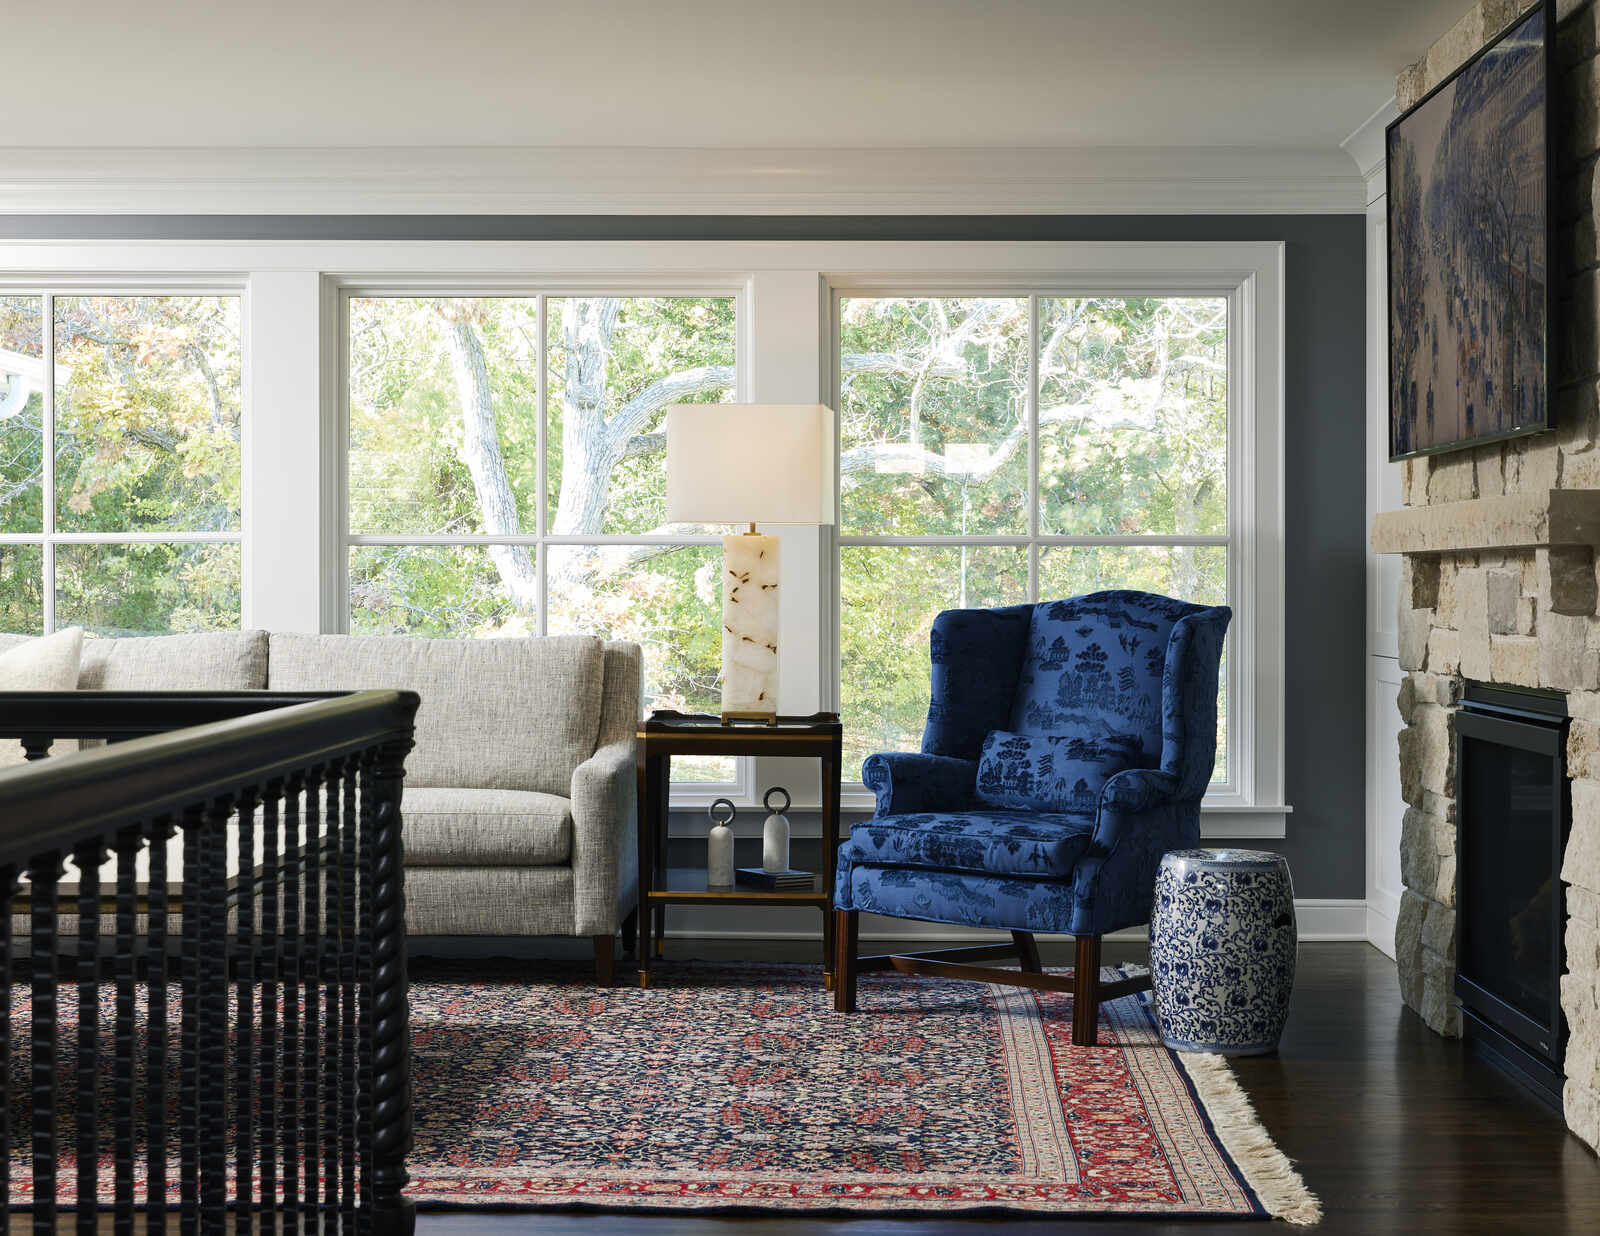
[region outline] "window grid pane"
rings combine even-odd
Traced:
[[[90,635],[128,635],[238,628],[241,616],[242,374],[241,298],[236,294],[54,294],[47,292],[0,296],[0,533],[33,535],[25,541],[0,546],[0,629],[33,634],[81,624]]]
[[[645,649],[647,706],[716,711],[718,696],[717,548],[684,541],[720,529],[670,527],[664,521],[664,408],[671,403],[730,400],[737,387],[737,296],[572,297],[539,295],[483,298],[351,297],[349,309],[350,492],[349,601],[351,629],[460,637],[579,632],[635,640]],[[731,782],[735,760],[674,761],[674,781]],[[485,533],[527,539],[514,546],[484,546],[456,541]]]
[[[929,332],[961,320],[965,306],[1000,304],[980,297],[941,302],[848,296],[840,300],[839,369],[841,377],[840,693],[846,728],[847,776],[859,777],[860,760],[871,751],[917,748],[927,703],[927,626],[939,608],[988,606],[1126,586],[1221,605],[1229,596],[1227,302],[1224,297],[1032,297],[1025,302],[1025,373],[1009,376],[1016,398],[1025,408],[1026,529],[994,524],[974,528],[967,506],[957,527],[950,528],[950,502],[935,512],[927,497],[948,488],[946,475],[916,436],[923,431],[906,409],[911,397],[876,375],[928,367],[928,356],[941,355],[950,381],[964,359],[966,379],[982,386],[993,373],[993,349],[980,361],[928,342]],[[1016,548],[969,544],[967,553],[1016,554],[1022,564],[1020,585],[1007,600],[976,600],[961,591],[969,572],[945,566],[947,601],[932,603],[929,566],[959,549],[962,539],[1016,532]],[[982,436],[986,407],[969,398],[967,427],[950,419],[938,427],[944,439]],[[1227,668],[1224,660],[1215,782],[1227,778]],[[899,353],[889,324],[909,306],[922,310],[921,332],[900,322]],[[897,616],[931,603],[935,606],[917,622],[896,623]],[[907,537],[900,545],[872,544],[888,534]],[[1121,546],[1108,540],[1133,536],[1145,543]]]

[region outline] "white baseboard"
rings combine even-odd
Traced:
[[[1398,898],[1382,890],[1373,889],[1366,903],[1365,921],[1366,925],[1365,936],[1368,942],[1391,959],[1395,959],[1395,933],[1399,902]]]
[[[728,929],[729,915],[725,908],[673,907],[668,917],[668,938],[813,940],[821,942],[820,925],[814,910],[743,907],[739,929]],[[1295,903],[1299,937],[1302,942],[1367,941],[1367,902],[1359,899],[1299,899]],[[1008,939],[1007,933],[867,915],[862,920],[860,937],[864,942],[913,943],[929,945],[975,943]],[[1147,937],[1144,927],[1109,934],[1106,939],[1116,941],[1142,941]],[[1071,938],[1041,935],[1044,940]]]

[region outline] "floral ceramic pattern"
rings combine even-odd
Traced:
[[[1166,854],[1157,876],[1150,938],[1151,966],[1158,1017],[1164,1042],[1177,1050],[1218,1052],[1233,1055],[1256,1054],[1274,1050],[1286,1020],[1297,960],[1297,939],[1292,886],[1286,861],[1279,855],[1260,851],[1192,849]]]
[[[1091,738],[1073,735],[1021,734],[993,730],[986,739],[977,767],[977,799],[991,806],[1035,811],[1092,813],[1097,809],[1101,788],[1111,775],[1133,765],[1138,755],[1138,741],[1126,736]]]

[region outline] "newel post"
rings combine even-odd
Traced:
[[[372,801],[372,900],[373,993],[368,1016],[373,1060],[372,1109],[373,1166],[372,1197],[377,1232],[410,1233],[415,1225],[414,1205],[402,1195],[409,1178],[405,1163],[412,1143],[408,991],[401,813],[404,758],[413,745],[409,733],[368,752]]]

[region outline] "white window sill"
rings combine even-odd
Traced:
[[[1203,839],[1255,840],[1283,839],[1286,835],[1286,817],[1294,811],[1291,805],[1276,805],[1202,804],[1201,835]],[[730,791],[729,787],[673,786],[670,810],[676,812],[702,814],[713,799],[726,796],[733,801],[740,812],[734,823],[736,836],[759,835],[766,812],[760,801]],[[808,817],[792,821],[792,837],[820,837],[820,823],[815,817],[821,806],[815,802],[794,802],[789,814]],[[845,814],[871,813],[875,804],[874,796],[863,788],[845,789],[841,796],[841,811]],[[704,831],[698,824],[684,822],[670,829],[671,836],[701,836]]]

